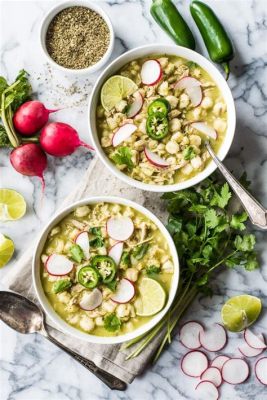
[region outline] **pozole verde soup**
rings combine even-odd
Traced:
[[[195,63],[177,56],[161,56],[141,58],[128,63],[115,75],[109,78],[103,85],[97,111],[97,127],[101,145],[106,154],[116,167],[132,178],[149,184],[164,185],[181,182],[193,177],[205,168],[210,161],[210,157],[205,147],[205,142],[208,138],[213,149],[217,152],[223,142],[227,127],[227,114],[226,105],[222,94],[213,80],[205,70]]]
[[[49,233],[41,257],[41,280],[45,294],[56,313],[69,324],[85,332],[100,336],[111,336],[120,335],[134,330],[147,322],[165,306],[172,281],[174,266],[167,241],[155,223],[141,213],[131,207],[112,203],[98,203],[91,205],[79,206],[56,225]]]

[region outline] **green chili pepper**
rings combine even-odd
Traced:
[[[151,14],[155,20],[164,31],[173,39],[175,43],[181,46],[189,48],[193,50],[195,49],[195,41],[193,35],[188,26],[184,20],[171,0],[153,0],[150,10]]]
[[[155,114],[148,116],[146,124],[146,129],[148,136],[152,138],[152,139],[159,140],[163,138],[167,135],[169,130],[168,127],[168,120],[163,114],[159,113],[155,113]]]
[[[166,117],[167,116],[170,109],[170,105],[168,101],[164,98],[160,98],[155,100],[149,105],[148,110],[148,115],[152,115],[156,113],[159,113]]]
[[[230,71],[229,65],[229,61],[234,57],[234,53],[233,46],[230,39],[221,23],[211,8],[207,5],[200,1],[195,0],[191,2],[190,8],[191,14],[201,34],[209,54],[211,60],[222,65],[225,71],[226,75],[226,80],[228,79]]]
[[[114,279],[116,272],[116,264],[114,260],[111,257],[102,255],[96,255],[92,260],[92,266],[96,268],[98,270],[101,277],[104,283],[109,283]]]
[[[82,268],[81,268],[78,273],[78,282],[85,287],[89,289],[95,288],[98,284],[99,280],[99,275],[96,269],[90,266],[86,266]]]

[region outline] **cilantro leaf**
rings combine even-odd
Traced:
[[[217,227],[219,223],[219,217],[218,217],[216,212],[215,209],[209,209],[205,214],[205,218],[207,227],[212,229]]]
[[[136,247],[135,247],[132,253],[133,257],[137,260],[141,260],[145,255],[147,252],[149,247],[149,243],[144,243],[140,245]]]
[[[97,237],[89,241],[91,247],[97,248],[102,247],[103,247],[105,243],[103,239],[101,238],[103,237]]]
[[[187,146],[183,152],[183,157],[185,160],[189,160],[193,159],[196,155],[194,148],[192,146],[188,146],[188,148]]]
[[[246,227],[244,223],[248,218],[248,214],[245,212],[244,212],[240,214],[234,214],[231,219],[230,224],[230,226],[234,229],[242,231],[246,229]]]
[[[75,244],[70,248],[71,259],[72,258],[75,262],[80,263],[81,263],[84,258],[84,253],[82,249],[79,245]]]
[[[11,143],[10,142],[5,129],[1,124],[0,127],[0,147],[11,147]]]
[[[150,277],[154,277],[154,276],[159,274],[161,270],[161,268],[155,265],[151,265],[147,267],[146,268],[146,274]]]
[[[102,227],[92,227],[89,229],[89,233],[90,233],[95,236],[99,236],[102,237],[101,228]]]
[[[111,332],[115,332],[119,330],[121,326],[121,320],[117,317],[115,313],[113,313],[106,315],[104,318],[104,327],[107,331]]]
[[[125,164],[130,171],[133,168],[132,155],[130,148],[125,146],[126,147],[120,147],[116,152],[111,155],[112,160],[117,164],[119,165],[123,165]]]
[[[238,235],[237,235],[235,239],[234,244],[237,250],[245,252],[253,250],[256,242],[255,236],[252,234],[247,234],[242,236]]]
[[[122,263],[122,265],[127,267],[130,266],[131,261],[130,258],[130,253],[126,251],[123,251],[120,262],[121,265]]]
[[[228,183],[225,183],[221,188],[220,193],[216,192],[218,191],[215,192],[210,204],[213,206],[217,206],[220,208],[224,209],[227,205],[232,195],[231,194]]]

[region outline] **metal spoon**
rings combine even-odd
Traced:
[[[25,297],[13,292],[0,291],[0,319],[12,328],[17,331],[24,334],[31,333],[38,333],[42,335],[51,342],[63,350],[86,368],[96,376],[111,389],[120,390],[125,390],[127,386],[126,383],[112,375],[99,368],[92,362],[69,349],[49,335],[45,326],[45,318],[43,313],[39,307]]]
[[[267,230],[267,210],[246,190],[229,171],[216,156],[209,143],[210,142],[206,142],[205,144],[209,153],[213,159],[218,168],[221,172],[239,199],[243,206],[247,212],[250,220],[252,224],[262,229]]]

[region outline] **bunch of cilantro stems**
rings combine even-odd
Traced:
[[[165,329],[162,341],[157,350],[154,361],[158,359],[166,343],[170,343],[173,331],[184,313],[198,294],[212,295],[212,290],[210,286],[210,278],[213,272],[222,267],[230,268],[243,267],[249,272],[259,267],[256,254],[254,249],[256,240],[254,235],[247,232],[245,223],[248,217],[246,212],[233,211],[237,208],[237,199],[232,194],[227,183],[221,183],[218,179],[216,174],[196,187],[172,193],[165,193],[163,197],[167,202],[167,208],[169,215],[167,227],[174,241],[179,256],[180,268],[180,276],[179,285],[175,299],[169,313],[150,331],[144,335],[128,342],[123,346],[123,350],[135,345],[133,350],[126,359],[137,357],[161,331]],[[244,185],[248,186],[245,175],[240,180]]]

